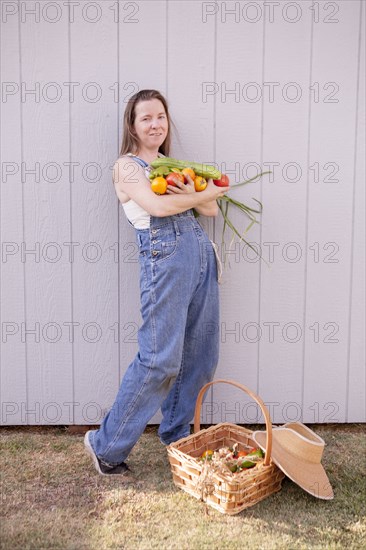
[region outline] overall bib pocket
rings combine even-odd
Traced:
[[[158,264],[171,258],[176,252],[180,236],[179,229],[178,231],[175,223],[161,227],[156,233],[152,235],[151,242],[151,256],[153,264]]]

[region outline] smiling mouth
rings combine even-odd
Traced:
[[[156,134],[150,134],[150,136],[160,136],[163,134],[161,133],[156,133],[158,134],[154,133]]]

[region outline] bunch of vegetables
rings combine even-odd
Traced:
[[[187,175],[189,175],[194,182],[195,186],[195,190],[199,192],[204,190],[207,186],[207,179],[212,178],[215,184],[223,187],[229,185],[229,178],[225,175],[222,181],[222,174],[212,166],[193,162],[183,161],[167,157],[154,160],[151,164],[153,168],[149,175],[151,182],[151,187],[154,192],[158,194],[165,194],[168,185],[176,186],[174,178],[178,178],[183,183],[188,183]]]
[[[200,461],[207,462],[212,462],[217,468],[219,464],[223,472],[228,470],[232,473],[239,473],[243,471],[254,467],[259,463],[263,461],[265,455],[260,448],[250,448],[239,450],[237,442],[233,447],[223,447],[215,451],[210,449],[205,450],[199,459]]]
[[[199,192],[203,191],[207,186],[207,179],[212,178],[215,185],[226,188],[229,184],[229,179],[227,175],[223,174],[217,169],[210,165],[188,161],[180,160],[168,157],[158,157],[151,162],[152,170],[149,175],[152,190],[156,193],[161,195],[166,193],[168,185],[176,186],[173,178],[179,178],[182,183],[188,184],[187,173],[194,182],[195,190]],[[231,197],[225,195],[221,198],[217,199],[218,206],[223,217],[224,223],[222,237],[223,242],[225,233],[227,225],[233,232],[234,236],[236,235],[248,245],[258,255],[258,251],[244,239],[244,235],[250,230],[254,223],[258,223],[255,214],[261,214],[263,207],[259,200],[253,199],[259,204],[259,209],[255,209]],[[251,220],[248,226],[242,233],[238,230],[230,219],[228,214],[229,206],[237,208]],[[237,184],[231,185],[231,188],[238,187],[249,183],[270,172],[263,172],[248,180]]]

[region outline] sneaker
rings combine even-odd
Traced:
[[[89,435],[92,431],[90,430],[86,432],[84,439],[84,443],[86,450],[91,456],[93,460],[95,468],[99,474],[104,475],[124,475],[131,471],[127,464],[123,462],[115,466],[109,466],[100,461],[100,460],[95,453],[92,447],[89,439]],[[130,478],[132,482],[132,478],[130,477]]]

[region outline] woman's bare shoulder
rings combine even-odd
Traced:
[[[135,158],[131,155],[128,155],[127,154],[119,156],[115,162],[114,166],[122,166],[120,167],[131,166],[131,165],[136,166],[134,165],[141,166],[133,159]]]
[[[123,155],[118,158],[115,162],[113,168],[113,182],[116,183],[123,181],[127,183],[131,182],[134,183],[133,176],[139,178],[144,175],[144,171],[141,165],[138,164],[131,156]]]

